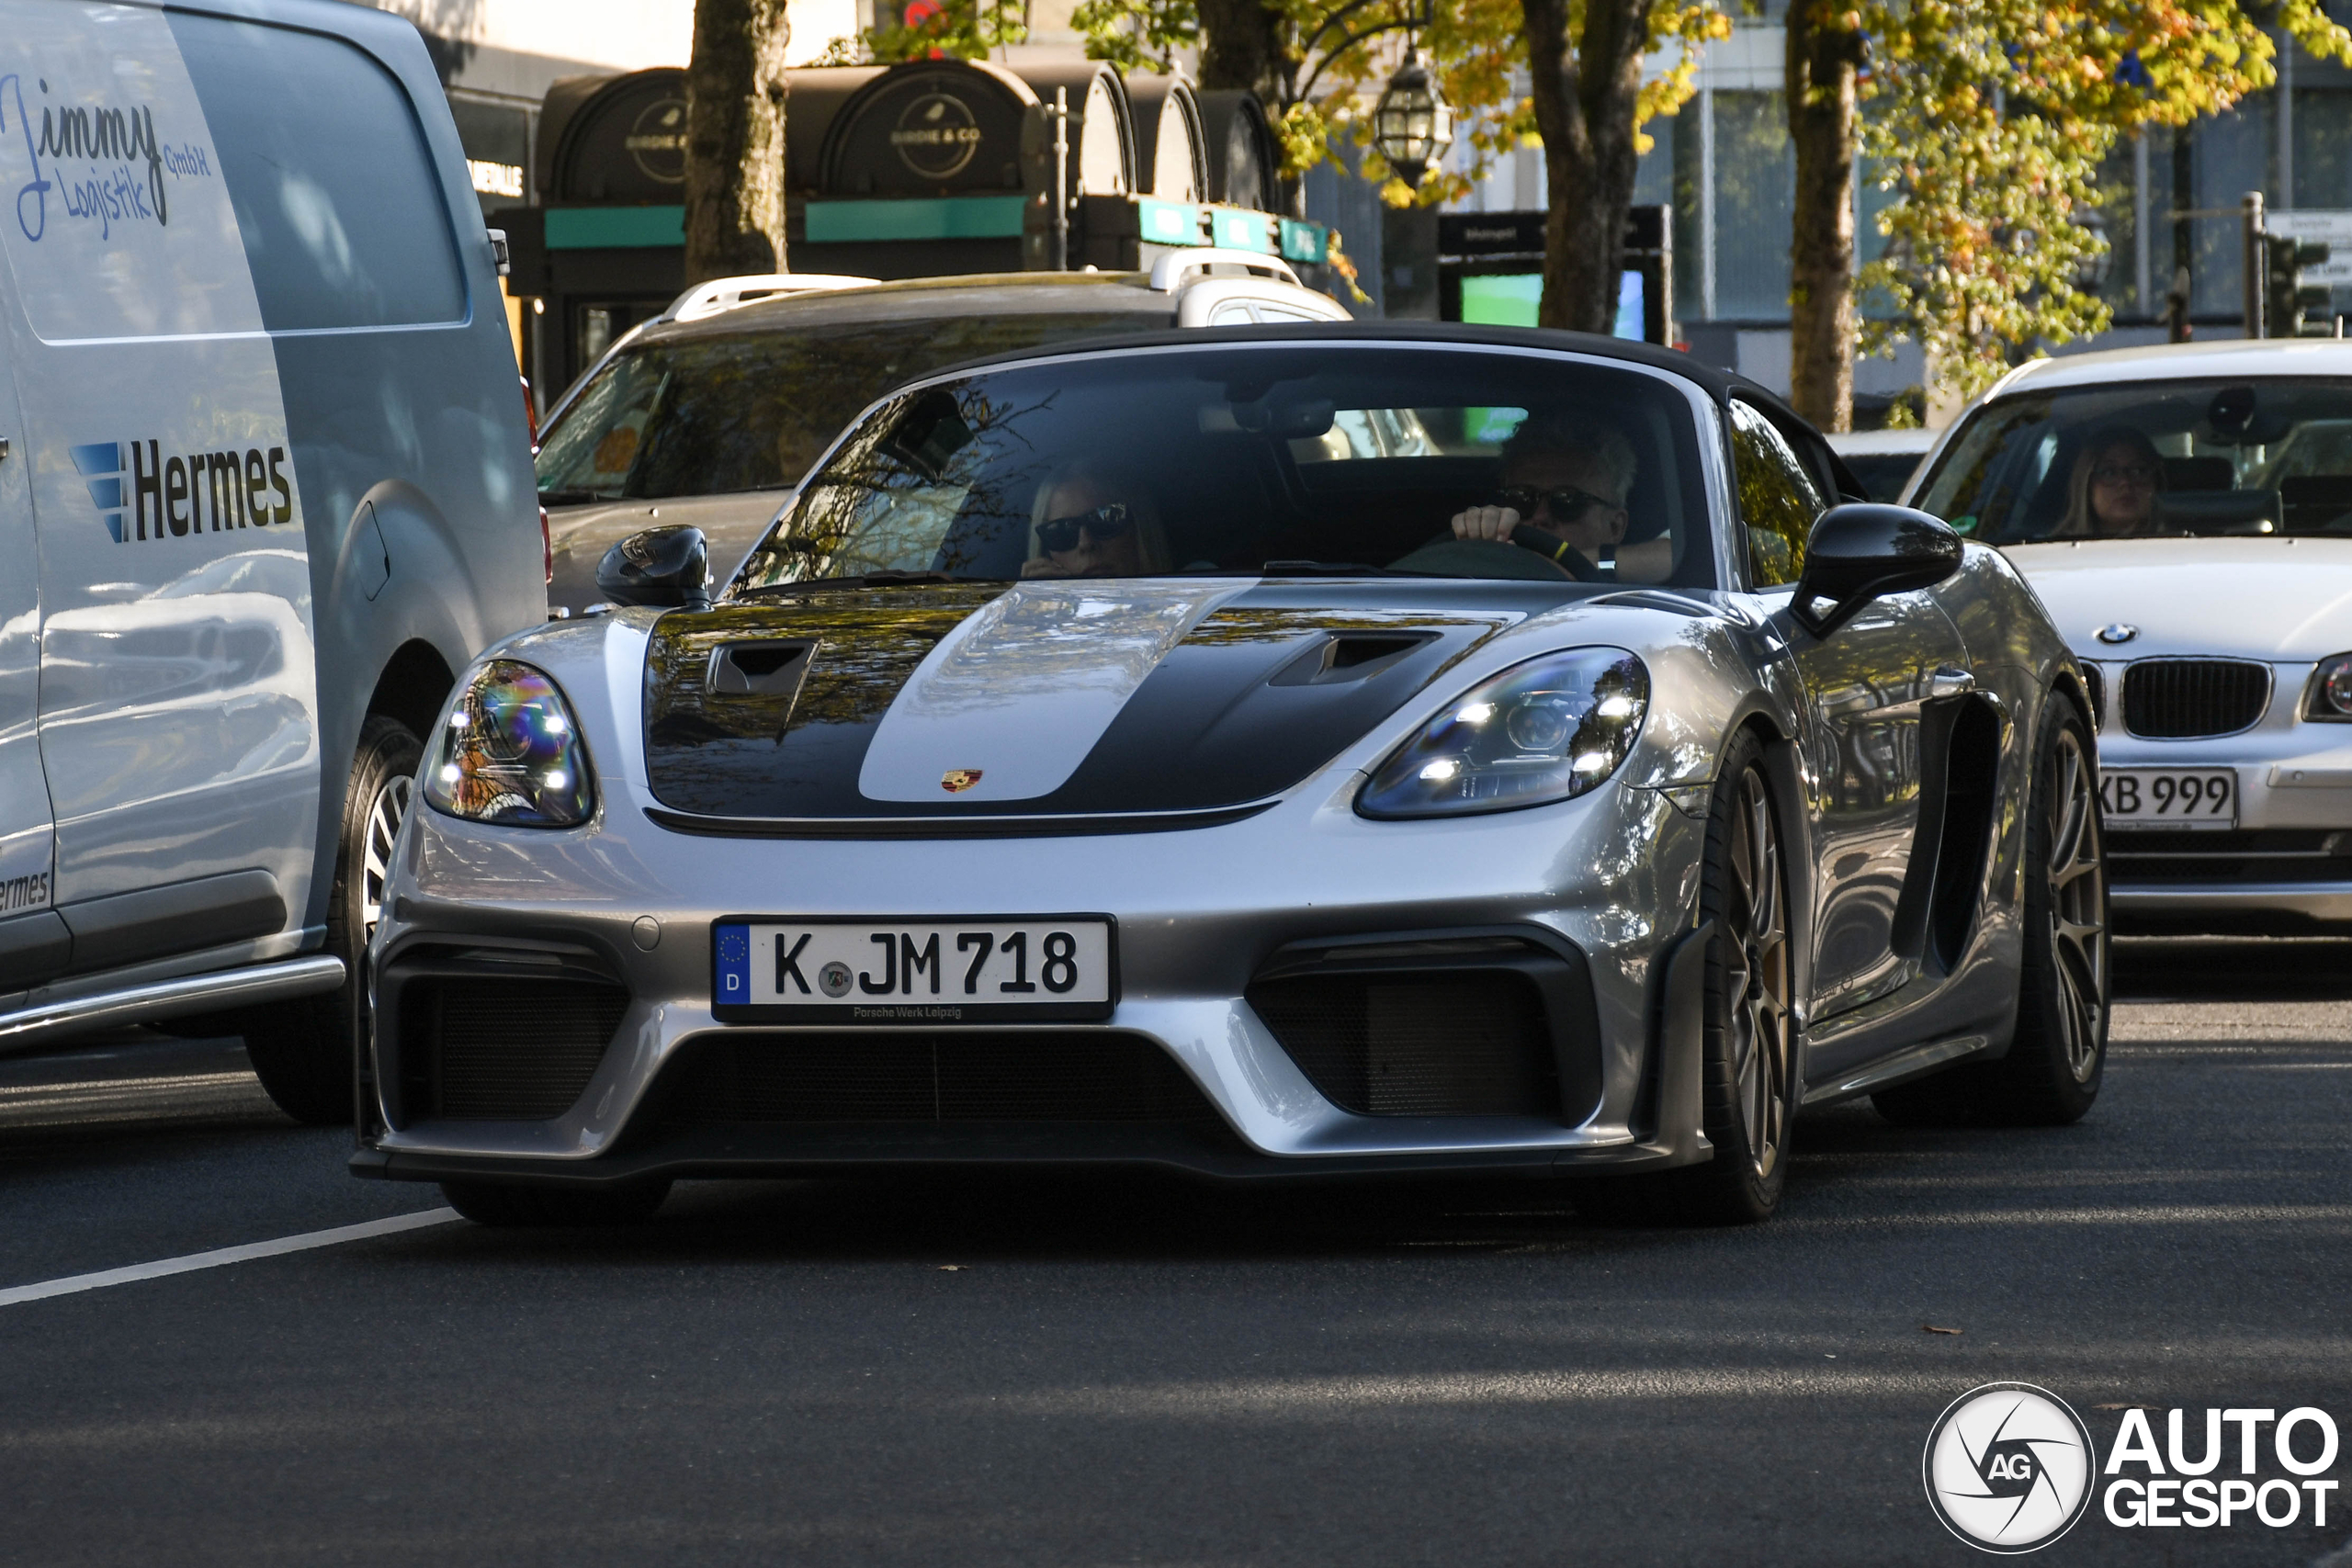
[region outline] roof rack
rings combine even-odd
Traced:
[[[1169,292],[1194,275],[1210,273],[1218,268],[1234,268],[1248,276],[1268,277],[1296,285],[1300,281],[1293,268],[1283,260],[1254,252],[1211,248],[1187,249],[1164,253],[1153,263],[1149,285],[1157,291]]]
[[[688,288],[656,319],[661,321],[688,321],[706,318],[742,305],[786,295],[870,286],[878,281],[869,277],[841,275],[804,274],[744,275],[709,280]]]

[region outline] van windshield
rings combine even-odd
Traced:
[[[538,493],[549,505],[788,489],[797,483],[846,422],[897,384],[954,364],[1070,339],[1146,330],[1165,323],[1147,312],[1098,311],[822,323],[731,335],[683,337],[625,350],[602,365],[546,434],[536,462]]]
[[[2160,380],[2018,395],[1980,407],[1957,434],[1920,491],[1918,504],[1978,539],[1994,544],[2194,535],[2352,534],[2352,381],[2284,378],[2256,381]]]

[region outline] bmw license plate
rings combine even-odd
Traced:
[[[718,920],[713,926],[714,1014],[727,1021],[815,1022],[930,1025],[1023,1021],[1100,1021],[1110,1016],[1116,996],[1114,925],[1103,915],[1078,915],[910,922],[879,918],[801,920],[744,917]]]
[[[2106,825],[2111,829],[2227,829],[2237,826],[2238,796],[2234,770],[2228,768],[2177,769],[2106,768],[2101,771],[2101,799]]]

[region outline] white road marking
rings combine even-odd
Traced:
[[[327,1247],[450,1223],[459,1217],[454,1209],[445,1207],[330,1229],[0,1290],[0,1306],[13,1305],[51,1297],[223,1266],[274,1256]]]

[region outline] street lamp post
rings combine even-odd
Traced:
[[[1453,116],[1421,53],[1416,49],[1389,80],[1374,111],[1374,145],[1407,186],[1418,188],[1430,163],[1442,154],[1453,138]]]

